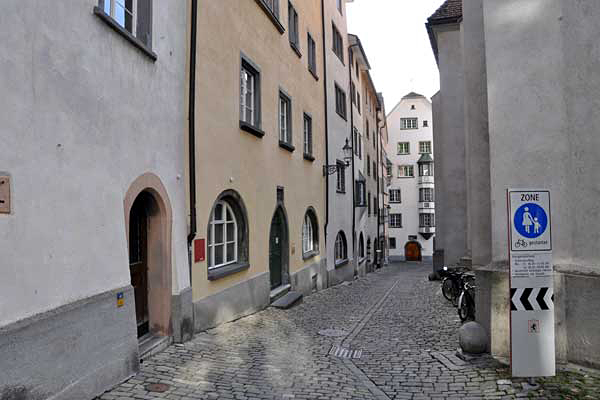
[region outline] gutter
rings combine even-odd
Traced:
[[[196,199],[196,165],[195,152],[196,148],[195,141],[195,100],[196,66],[196,53],[197,17],[197,0],[191,0],[191,19],[190,56],[188,114],[188,130],[189,138],[188,142],[189,158],[189,178],[190,212],[190,231],[187,238],[188,244],[188,254],[190,287],[192,287],[192,276],[193,254],[192,244],[197,232]]]

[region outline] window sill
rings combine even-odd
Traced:
[[[304,153],[303,156],[304,159],[311,162],[315,161],[315,157],[313,155],[306,153]]]
[[[336,261],[335,264],[335,268],[339,268],[344,266],[348,264],[349,263],[349,259],[345,259],[345,260]]]
[[[316,256],[319,254],[318,250],[314,250],[303,254],[302,258],[304,259],[302,260],[307,260]]]
[[[279,146],[284,149],[290,152],[294,152],[295,151],[295,147],[292,145],[286,142],[280,140],[279,142]]]
[[[401,226],[397,227],[399,226],[389,226],[390,229],[403,229],[403,227]]]
[[[239,120],[239,125],[240,129],[253,135],[257,137],[262,138],[265,134],[265,132],[254,126],[244,121]]]
[[[398,179],[405,179],[414,178],[414,176],[399,176]]]
[[[313,69],[309,68],[309,71],[316,81],[319,81],[319,77]]]
[[[361,258],[359,261],[359,265],[365,262],[367,258],[365,257]]]
[[[293,42],[290,41],[290,46],[294,51],[299,58],[303,57],[302,56],[302,54],[300,50],[297,45]]]
[[[240,272],[244,270],[249,269],[250,265],[248,262],[239,262],[224,266],[213,269],[208,269],[208,280],[212,281]]]
[[[332,50],[342,64],[343,65],[345,66],[345,63],[342,57],[340,57],[340,55],[335,52],[336,51],[332,49]]]
[[[256,2],[261,8],[273,23],[281,35],[285,32],[285,29],[279,20],[277,16],[275,16],[271,10],[264,4],[263,0],[256,0]]]
[[[345,194],[346,192],[347,191],[343,190],[336,189],[336,192],[340,194]]]
[[[336,110],[336,113],[342,118],[346,121],[347,121],[347,119],[346,115],[345,115],[341,113]]]
[[[101,9],[97,5],[93,9],[93,13],[98,17],[110,27],[122,36],[136,47],[146,55],[154,62],[158,59],[157,54],[152,51],[148,46],[134,36],[129,32],[119,25],[113,18],[108,15]]]

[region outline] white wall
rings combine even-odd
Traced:
[[[0,215],[0,326],[83,298],[130,284],[130,276],[123,200],[130,185],[142,173],[151,172],[160,177],[168,192],[173,210],[173,292],[177,293],[189,283],[186,243],[185,183],[178,178],[184,175],[186,28],[186,2],[154,2],[153,49],[159,59],[154,63],[92,13],[97,1],[61,2],[5,0],[0,18],[0,85],[2,92],[0,99],[0,171],[11,176],[12,210],[11,215]]]
[[[401,203],[390,203],[390,214],[402,213],[402,228],[395,228],[389,227],[389,238],[396,238],[396,249],[390,249],[390,257],[404,257],[404,246],[408,241],[408,235],[417,236],[417,241],[422,245],[422,256],[433,256],[433,237],[426,239],[419,234],[419,187],[433,187],[433,185],[422,186],[418,185],[418,167],[417,162],[421,156],[419,152],[419,141],[430,141],[433,149],[433,120],[431,103],[425,97],[413,98],[404,97],[387,116],[389,142],[386,148],[388,156],[392,163],[392,178],[389,190],[401,189]],[[398,165],[414,165],[414,178],[398,178]],[[401,118],[414,118],[418,118],[418,129],[401,130]],[[399,142],[409,142],[410,154],[404,155],[398,154],[397,147]],[[423,127],[423,120],[428,121],[428,127]],[[415,105],[415,110],[411,110],[411,105]]]

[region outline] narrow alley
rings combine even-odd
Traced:
[[[126,399],[394,399],[499,399],[520,397],[556,399],[569,398],[594,399],[600,391],[600,378],[573,372],[558,372],[556,377],[541,382],[541,387],[535,391],[525,391],[523,379],[510,378],[508,368],[487,355],[466,363],[455,356],[458,345],[457,333],[460,323],[455,308],[442,297],[438,283],[426,280],[431,267],[426,264],[397,263],[350,283],[339,285],[304,298],[303,303],[287,311],[272,308],[201,333],[188,343],[174,345],[144,362],[138,375],[99,398],[103,400]],[[336,347],[351,350],[336,352]]]

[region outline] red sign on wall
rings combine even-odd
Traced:
[[[205,260],[205,239],[198,239],[194,240],[194,262],[206,261]]]

